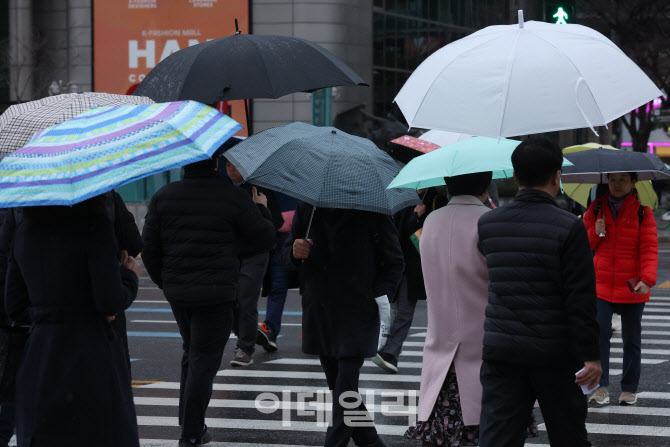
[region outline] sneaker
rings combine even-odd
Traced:
[[[619,398],[619,404],[622,405],[632,405],[636,404],[637,400],[637,398],[636,393],[628,392],[622,392]]]
[[[372,362],[389,373],[396,374],[398,373],[397,360],[394,356],[389,354],[383,353],[377,353],[377,355],[372,358]]]
[[[621,330],[622,326],[621,319],[621,315],[614,313],[612,317],[612,330],[616,332]]]
[[[246,352],[240,348],[236,347],[234,352],[234,356],[230,363],[232,367],[233,366],[237,366],[244,367],[251,365],[253,362],[252,355]]]
[[[257,335],[256,343],[264,348],[268,352],[276,352],[278,349],[277,342],[276,344],[277,337],[275,333],[268,327],[266,323],[260,323],[258,328]]]
[[[600,387],[593,392],[589,397],[588,402],[590,403],[594,403],[598,405],[605,405],[610,403],[609,392],[604,388]]]

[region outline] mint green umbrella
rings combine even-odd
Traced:
[[[407,188],[420,189],[437,186],[444,185],[444,178],[473,173],[491,171],[494,179],[513,177],[513,169],[511,157],[514,150],[521,142],[514,140],[483,137],[473,137],[440,148],[427,154],[414,158],[404,167],[389,185],[388,188]],[[568,161],[564,159],[563,166],[573,165]]]

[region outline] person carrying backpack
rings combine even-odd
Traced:
[[[593,201],[584,217],[591,248],[594,252],[597,292],[597,318],[600,329],[600,355],[603,369],[599,388],[590,395],[589,402],[599,405],[609,404],[609,359],[612,330],[612,315],[615,311],[621,314],[624,357],[619,404],[632,405],[638,401],[636,396],[641,370],[641,324],[644,307],[650,298],[650,289],[657,283],[658,245],[656,224],[651,208],[641,205],[634,187],[637,180],[637,173],[612,173],[607,175],[609,189],[602,198]]]

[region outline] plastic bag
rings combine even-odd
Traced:
[[[387,294],[376,298],[375,299],[378,307],[380,320],[380,330],[378,344],[378,351],[380,351],[385,345],[387,341],[390,336],[391,326],[391,308],[389,300]]]

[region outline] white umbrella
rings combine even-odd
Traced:
[[[422,140],[430,142],[438,145],[441,147],[445,146],[467,139],[472,138],[473,135],[450,132],[437,130],[431,130],[426,132],[419,137]]]
[[[603,125],[662,95],[660,91],[638,66],[607,38],[590,28],[578,25],[551,24],[533,21],[524,23],[522,11],[519,11],[519,24],[490,26],[452,43],[435,52],[416,69],[394,99],[411,127],[442,130],[496,138]]]

